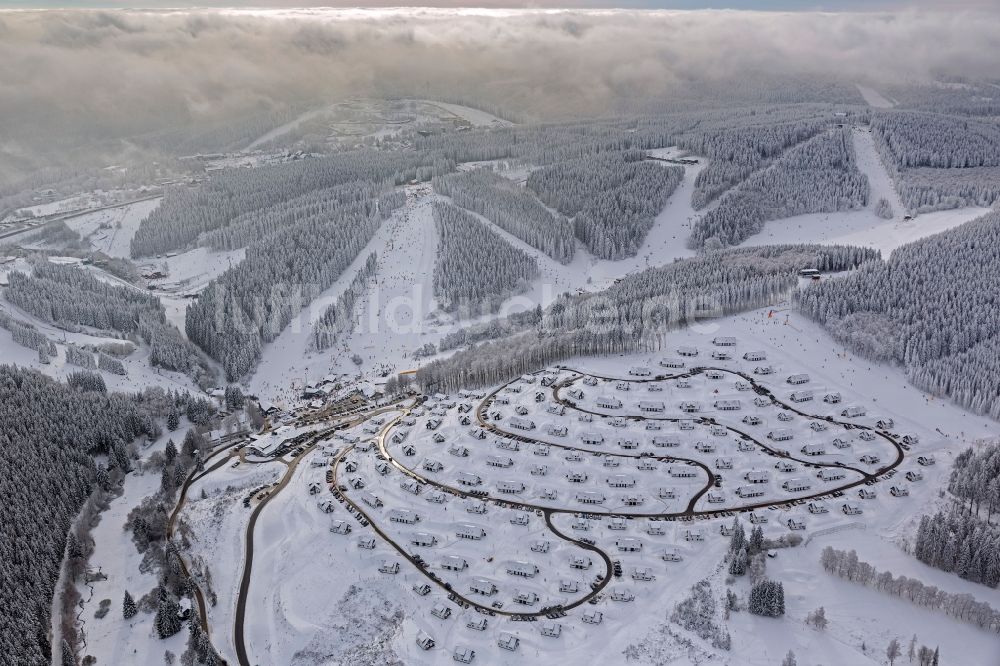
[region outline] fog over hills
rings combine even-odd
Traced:
[[[5,180],[43,163],[72,164],[95,153],[113,162],[145,150],[170,152],[169,131],[203,127],[239,116],[283,112],[293,105],[309,105],[351,96],[418,96],[474,100],[499,106],[520,117],[546,119],[724,101],[768,101],[765,80],[829,82],[974,79],[996,77],[998,16],[971,12],[876,14],[831,14],[706,11],[359,9],[219,10],[201,11],[10,11],[0,13],[0,109],[6,128],[1,172]],[[816,91],[802,90],[804,102]]]

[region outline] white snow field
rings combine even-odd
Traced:
[[[924,213],[911,219],[903,219],[909,216],[882,161],[875,148],[871,133],[867,128],[857,127],[853,131],[854,147],[858,167],[868,178],[871,189],[868,206],[864,210],[843,212],[806,214],[764,223],[761,232],[748,238],[742,245],[757,246],[786,243],[848,244],[879,249],[885,259],[897,247],[963,224],[989,212],[988,208],[972,207]],[[881,219],[873,210],[881,197],[890,202],[894,215],[892,220]]]
[[[187,636],[182,632],[163,641],[156,634],[153,613],[140,612],[129,621],[122,618],[123,591],[128,590],[138,605],[143,597],[153,592],[158,582],[156,572],[143,563],[145,557],[136,550],[131,531],[123,529],[129,512],[145,498],[154,494],[159,489],[161,474],[156,469],[142,473],[142,464],[153,452],[162,451],[169,439],[179,442],[184,430],[165,432],[162,437],[141,451],[142,461],[135,462],[137,470],[126,476],[122,494],[111,501],[108,509],[100,514],[100,522],[92,531],[95,546],[89,562],[90,571],[99,573],[107,577],[88,584],[81,580],[76,584],[83,602],[78,615],[86,641],[87,653],[94,656],[99,664],[160,663],[166,650],[179,656],[184,650]],[[110,599],[109,611],[104,618],[95,618],[94,614],[103,599]],[[186,428],[190,425],[184,419],[181,424]]]
[[[894,102],[885,97],[875,89],[861,84],[855,84],[864,99],[869,105],[875,108],[884,109],[891,108],[895,106]]]
[[[282,405],[291,406],[304,386],[333,372],[357,372],[358,368],[349,358],[355,352],[365,360],[361,370],[370,370],[376,361],[388,364],[400,371],[408,367],[407,356],[426,341],[438,339],[429,335],[430,327],[424,316],[435,309],[431,283],[436,252],[436,238],[429,189],[425,186],[407,187],[407,204],[381,226],[375,236],[334,284],[325,291],[272,342],[265,346],[260,364],[248,383],[252,393]],[[322,353],[309,352],[309,340],[313,324],[350,284],[358,270],[373,250],[378,256],[377,276],[357,305],[356,330]]]
[[[130,243],[140,224],[159,204],[162,198],[156,197],[134,203],[84,214],[66,220],[67,226],[80,234],[82,238],[94,248],[112,257],[128,258],[130,254]]]
[[[476,652],[475,663],[626,662],[661,664],[725,663],[770,666],[794,649],[800,664],[880,664],[889,639],[941,647],[942,664],[994,663],[999,650],[996,635],[824,572],[818,558],[824,546],[857,550],[862,561],[1000,606],[1000,593],[923,565],[904,552],[918,516],[935,508],[953,455],[983,437],[995,436],[995,424],[915,390],[900,371],[847,354],[816,325],[785,308],[775,307],[699,324],[669,335],[658,353],[573,359],[495,392],[432,397],[426,404],[379,416],[320,443],[295,469],[287,486],[262,511],[255,532],[255,553],[244,628],[250,663],[453,663],[452,652],[465,646]],[[729,581],[722,560],[730,539],[720,533],[736,515],[749,532],[752,515],[770,540],[800,535],[801,545],[776,548],[765,574],[785,585],[786,616],[776,620],[740,611],[718,621],[732,637],[732,652],[722,652],[668,621],[668,613],[696,581],[707,578],[717,599],[729,585],[744,603],[750,587],[746,576]],[[194,501],[185,512],[197,556],[210,561],[220,606],[211,611],[213,623],[230,623],[241,560],[238,549],[220,556],[242,540],[247,512],[238,502],[250,489],[274,479],[270,468],[247,461],[236,467],[226,465],[201,480],[209,499]],[[837,421],[879,430],[897,442],[903,434],[919,435],[919,443],[900,449],[880,434],[870,441]],[[759,393],[736,386],[742,379],[740,373],[790,407],[754,403]],[[695,347],[699,353],[679,369],[658,365],[681,347]],[[750,472],[767,472],[761,496],[740,498]],[[621,565],[622,575],[602,584],[609,572],[601,554],[574,541],[583,538]],[[822,605],[831,624],[822,632],[804,625],[805,616]],[[234,648],[227,626],[216,630],[217,644],[228,659]],[[766,451],[785,449],[794,472],[781,472],[774,466],[786,456]],[[916,456],[936,454],[937,466],[918,467]],[[656,375],[691,374],[685,387]],[[497,644],[509,634],[519,639],[513,653]],[[783,488],[791,479],[808,480],[811,490]],[[821,472],[841,468],[845,478],[824,481]],[[567,607],[550,621],[541,609],[554,605]],[[779,442],[767,434],[787,428],[793,439]],[[497,429],[480,440],[472,434],[482,424]],[[795,403],[792,393],[811,390],[814,399]],[[639,404],[663,402],[663,411],[642,411]],[[671,475],[672,468],[696,469],[695,477]],[[718,347],[713,339],[735,337],[735,347]],[[857,504],[863,513],[846,516],[842,504]],[[722,411],[723,401],[740,400],[740,410]],[[699,402],[696,413],[681,412],[681,402]],[[424,651],[416,642],[429,635],[436,646]],[[720,379],[689,368],[717,367]],[[892,497],[890,486],[906,487],[908,497]],[[841,416],[848,407],[864,407],[864,415]],[[419,555],[432,579],[407,558]],[[891,429],[875,428],[876,419],[894,419]],[[920,470],[922,480],[904,481],[903,473]],[[679,420],[708,418],[689,430]],[[802,451],[811,444],[826,447],[814,456]],[[809,375],[802,385],[787,382],[795,374]],[[679,521],[689,505],[699,517]],[[827,393],[840,393],[840,403],[824,402]],[[827,513],[810,512],[809,502],[827,507]],[[740,431],[757,442],[743,449]],[[761,352],[766,360],[745,360],[748,352]],[[775,372],[759,376],[754,369],[765,364]],[[522,613],[541,615],[534,621],[517,621]],[[858,489],[872,490],[874,498],[861,499]],[[789,521],[802,521],[804,530],[791,530]],[[486,492],[486,501],[467,495],[472,491]],[[707,499],[717,491],[723,498],[717,505]],[[518,431],[517,419],[534,424]],[[720,489],[707,474],[722,476]],[[331,471],[339,492],[326,482]],[[711,358],[723,349],[731,359]],[[712,423],[728,431],[714,436]],[[873,454],[878,463],[859,462]]]
[[[65,331],[37,318],[4,300],[0,300],[0,310],[18,319],[32,324],[57,344],[58,354],[47,364],[40,363],[37,352],[17,344],[9,331],[0,328],[0,357],[4,362],[35,369],[49,376],[64,379],[71,373],[81,369],[77,366],[65,362],[65,342],[80,346],[122,342],[119,338],[103,337],[91,334]],[[160,386],[173,390],[198,391],[191,379],[182,373],[152,367],[149,362],[149,347],[142,344],[130,356],[120,359],[125,366],[127,375],[121,376],[106,372],[102,374],[109,390],[127,392],[154,386]]]

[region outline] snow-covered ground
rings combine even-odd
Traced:
[[[65,362],[65,342],[80,346],[86,345],[97,346],[108,343],[120,343],[121,339],[81,333],[68,332],[40,320],[0,298],[0,311],[4,311],[18,319],[32,324],[57,344],[58,354],[47,364],[40,363],[36,352],[15,343],[10,332],[0,327],[0,357],[5,362],[35,369],[47,375],[62,379],[81,368]],[[102,373],[109,390],[128,392],[158,385],[171,390],[199,391],[190,378],[183,374],[152,367],[149,362],[149,348],[143,344],[127,357],[121,359],[127,373],[124,377],[106,372]]]
[[[118,207],[105,209],[76,216],[66,220],[67,226],[80,234],[93,248],[113,257],[130,258],[130,243],[140,224],[160,203],[160,197]]]
[[[408,187],[407,203],[379,228],[375,236],[334,284],[326,290],[283,331],[277,339],[265,346],[260,364],[248,383],[251,393],[279,404],[291,405],[306,384],[335,372],[357,372],[358,368],[349,358],[356,353],[364,360],[361,370],[370,370],[375,363],[387,363],[400,371],[409,367],[408,355],[427,341],[438,339],[429,334],[430,326],[424,318],[435,309],[432,288],[432,278],[436,252],[436,233],[433,220],[429,190],[426,186]],[[371,252],[376,252],[378,260],[377,275],[356,305],[356,327],[353,333],[322,353],[309,352],[309,341],[313,323],[333,304],[349,285]]]
[[[872,87],[859,84],[855,84],[858,90],[866,102],[872,107],[880,109],[885,109],[894,107],[895,103],[882,95],[882,94]]]
[[[185,631],[165,640],[157,638],[154,623],[155,613],[141,610],[131,621],[122,617],[122,604],[125,590],[129,591],[138,605],[141,598],[153,591],[158,581],[156,572],[142,565],[143,559],[132,540],[132,533],[123,529],[129,512],[145,498],[159,490],[161,476],[158,471],[151,470],[145,473],[136,470],[125,477],[124,492],[112,501],[108,509],[101,514],[99,523],[93,530],[95,548],[89,562],[90,571],[106,576],[106,580],[97,580],[90,584],[78,583],[78,588],[84,603],[79,615],[86,644],[79,654],[95,656],[97,664],[146,664],[161,663],[167,650],[179,657],[184,650],[188,639]],[[178,442],[184,429],[172,433],[168,432],[142,452],[144,460],[155,451],[162,451],[168,439]],[[103,599],[110,599],[110,610],[104,618],[95,618],[94,613]]]
[[[231,663],[236,663],[233,647],[233,623],[235,604],[244,562],[244,536],[252,508],[242,506],[242,501],[254,490],[278,481],[286,468],[284,464],[275,462],[253,464],[245,462],[232,466],[239,459],[234,459],[232,463],[228,462],[218,470],[193,483],[189,489],[187,502],[181,516],[182,523],[191,526],[191,549],[187,554],[198,568],[209,571],[211,588],[217,594],[218,604],[208,606],[208,622],[213,631],[213,646]]]
[[[478,127],[485,126],[509,126],[511,123],[482,110],[458,104],[442,102],[430,100],[421,100],[428,104],[435,106],[455,116],[465,119],[473,125]]]
[[[806,214],[765,223],[761,232],[746,239],[743,246],[758,246],[786,243],[848,244],[879,249],[885,259],[897,247],[958,226],[989,212],[987,208],[965,208],[925,213],[906,221],[907,212],[883,163],[875,148],[871,132],[866,128],[855,128],[853,132],[854,146],[858,167],[868,178],[871,189],[868,206],[864,210],[844,212]],[[892,206],[894,217],[890,221],[876,216],[874,209],[880,197],[887,199]]]
[[[941,647],[941,664],[994,663],[1000,651],[995,635],[875,591],[837,579],[821,570],[818,556],[825,546],[858,550],[859,557],[879,567],[1000,606],[1000,593],[919,564],[903,550],[918,515],[934,508],[953,455],[979,438],[995,434],[994,424],[913,389],[899,370],[869,363],[842,350],[817,325],[779,307],[711,321],[669,335],[660,353],[572,359],[565,366],[599,375],[629,379],[628,368],[645,363],[662,373],[655,362],[682,344],[700,348],[697,364],[739,368],[745,351],[764,351],[777,373],[757,379],[784,400],[792,389],[784,380],[790,372],[808,372],[810,389],[843,393],[843,405],[864,404],[869,412],[856,421],[872,424],[876,416],[894,418],[893,432],[921,435],[891,480],[875,484],[876,498],[861,500],[854,489],[842,499],[825,501],[831,512],[814,516],[801,505],[763,511],[768,539],[791,533],[783,523],[790,517],[804,519],[806,544],[780,550],[767,563],[767,575],[785,584],[787,615],[778,621],[735,612],[725,625],[732,637],[733,652],[722,654],[694,637],[690,648],[669,633],[690,636],[665,619],[693,582],[708,577],[718,597],[729,584],[744,601],[750,587],[744,577],[728,583],[720,563],[729,540],[718,532],[732,517],[695,521],[705,540],[691,543],[683,538],[691,524],[663,521],[664,534],[649,534],[647,519],[628,521],[623,531],[609,529],[610,521],[593,521],[586,532],[575,531],[567,472],[585,468],[592,483],[612,473],[634,474],[647,496],[669,476],[661,472],[634,472],[634,461],[608,471],[579,442],[584,429],[603,429],[647,441],[676,426],[648,432],[635,422],[619,430],[577,421],[573,411],[562,417],[571,430],[566,437],[544,435],[544,425],[559,420],[545,409],[554,402],[533,400],[538,384],[524,384],[503,407],[502,429],[517,405],[539,424],[529,437],[584,448],[582,461],[567,460],[567,451],[553,445],[544,457],[525,445],[517,452],[496,448],[494,436],[476,441],[459,422],[459,410],[432,402],[414,412],[415,419],[407,437],[387,445],[393,457],[425,477],[451,485],[462,470],[479,474],[492,495],[500,478],[520,478],[529,488],[511,500],[571,509],[552,518],[559,530],[574,537],[586,535],[622,564],[624,577],[613,579],[595,605],[586,604],[557,619],[564,631],[559,638],[542,636],[540,622],[516,622],[502,616],[488,617],[484,633],[465,625],[485,616],[450,602],[435,584],[426,597],[409,589],[428,580],[376,534],[364,527],[338,502],[328,514],[318,506],[331,498],[323,479],[327,467],[301,463],[287,488],[269,504],[258,522],[255,563],[245,631],[250,659],[259,663],[319,664],[329,659],[381,664],[393,657],[413,664],[452,663],[452,649],[468,645],[482,664],[545,663],[554,659],[621,662],[627,649],[642,663],[692,664],[709,662],[771,666],[792,649],[801,663],[881,664],[887,641],[897,637],[905,647],[914,632],[919,643]],[[416,497],[399,487],[406,477],[391,468],[385,477],[376,472],[373,452],[352,451],[345,460],[358,464],[349,474],[340,468],[340,482],[360,478],[366,489],[345,493],[357,502],[367,491],[377,495],[384,505],[366,510],[377,526],[411,553],[418,553],[463,596],[474,578],[486,578],[499,588],[494,597],[473,597],[482,604],[500,600],[508,610],[517,591],[538,593],[535,609],[547,599],[570,602],[575,593],[561,592],[563,580],[576,582],[582,595],[604,566],[596,557],[585,571],[566,567],[574,548],[546,530],[540,515],[529,515],[527,527],[509,523],[515,511],[490,505],[485,515],[470,513],[464,499],[448,496],[442,505],[428,501],[429,489]],[[671,405],[688,390],[702,401],[754,395],[715,387],[705,377],[693,377],[690,390],[668,385],[658,392],[633,382],[632,390],[617,393],[626,404],[655,398]],[[709,359],[713,336],[732,335],[738,339],[733,361]],[[737,475],[775,459],[755,453],[731,451],[746,459],[724,475]],[[803,420],[791,424],[798,434],[791,451],[812,439],[833,438],[832,431],[812,432]],[[822,633],[804,625],[804,616],[822,604],[831,625]],[[514,578],[504,571],[513,560],[534,563],[540,572],[530,579]],[[414,526],[386,521],[390,509],[415,509],[423,518]],[[454,538],[457,524],[481,525],[488,533],[481,542]],[[592,409],[593,394],[616,392],[613,381],[585,388],[582,407]],[[619,552],[614,543],[625,536],[643,541],[641,553]],[[513,654],[497,647],[501,631],[519,636],[520,646]],[[513,468],[497,469],[484,464],[487,455],[508,455],[516,461]],[[469,564],[463,572],[444,571],[438,563],[455,554]],[[434,637],[438,647],[424,652],[415,643],[419,631]],[[817,399],[801,406],[809,413],[838,412]],[[438,542],[430,547],[409,544],[417,533],[434,534]],[[443,425],[434,430],[423,427],[432,410],[443,412]],[[552,541],[551,551],[541,554],[524,547],[536,539]],[[846,500],[862,506],[863,515],[846,516],[838,508]],[[889,484],[907,485],[911,495],[898,499],[887,493]],[[603,612],[600,626],[582,623],[583,611]],[[348,536],[331,533],[329,527],[341,519],[353,528]],[[853,462],[869,444],[854,437],[849,457]],[[938,465],[920,468],[914,458],[934,452]],[[668,547],[676,547],[682,561],[666,562],[659,556]],[[383,561],[400,563],[398,575],[378,572]],[[457,457],[447,450],[457,444],[470,448],[469,457]],[[655,581],[632,579],[637,568],[648,568]],[[358,538],[375,537],[374,551],[358,548]],[[632,602],[614,601],[612,594],[628,591],[636,597]],[[550,467],[545,476],[531,475],[529,468],[539,463]],[[593,450],[621,453],[613,439]],[[924,479],[905,483],[903,473],[920,470]],[[445,464],[439,473],[422,468],[429,459]],[[429,611],[442,604],[452,611],[445,619]],[[555,501],[540,497],[543,485],[556,491]],[[312,482],[321,484],[318,496],[307,492]],[[651,512],[670,509],[646,500]],[[239,524],[220,530],[221,535],[240,531]],[[375,429],[351,431],[369,439]],[[684,444],[678,456],[697,456]],[[710,440],[707,432],[687,438]],[[748,403],[739,414],[755,411]]]

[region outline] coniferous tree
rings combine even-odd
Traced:
[[[72,648],[66,639],[63,639],[61,643],[61,666],[76,666],[77,662]]]
[[[123,607],[123,617],[127,620],[133,618],[138,612],[137,606],[131,594],[126,590],[124,594]]]
[[[182,624],[179,616],[180,608],[178,604],[165,590],[161,590],[160,597],[154,621],[154,625],[158,636],[162,639],[170,637],[180,631]]]
[[[732,532],[729,549],[731,555],[743,550],[746,545],[746,536],[742,525],[738,518],[734,518],[732,525]]]
[[[736,553],[730,555],[729,574],[737,576],[741,576],[746,573],[748,564],[748,557],[746,547],[741,547]]]
[[[225,390],[225,400],[227,408],[231,410],[242,409],[246,401],[243,393],[239,386],[233,385],[228,385]]]
[[[179,413],[176,408],[172,408],[168,413],[166,421],[167,429],[172,432],[176,430],[179,427],[180,417]]]
[[[534,258],[515,247],[486,227],[471,214],[450,204],[435,202],[433,212],[439,241],[437,259],[434,270],[434,294],[444,310],[461,311],[464,316],[472,316],[496,310],[507,297],[523,291],[538,274],[538,267]]]
[[[748,551],[751,556],[763,552],[763,543],[764,541],[763,530],[758,524],[752,528],[748,544]]]
[[[164,452],[166,464],[172,464],[176,458],[178,454],[177,448],[172,439],[169,439],[165,446]]]
[[[886,658],[888,659],[890,666],[894,665],[895,660],[901,656],[901,651],[898,639],[892,638],[889,643],[886,650]]]

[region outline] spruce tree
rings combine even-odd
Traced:
[[[731,555],[734,555],[742,550],[746,542],[746,536],[743,528],[738,518],[734,518],[732,525],[732,532],[729,551]]]
[[[61,666],[76,666],[77,662],[71,646],[64,638],[61,643]]]
[[[758,525],[753,527],[749,540],[749,546],[748,550],[750,555],[755,555],[763,551],[763,542],[764,540],[762,528]]]
[[[180,421],[180,417],[179,413],[176,408],[171,408],[167,416],[166,423],[168,430],[172,432],[176,430],[179,426]]]
[[[747,570],[748,558],[746,547],[741,547],[739,551],[731,557],[729,568],[729,574],[737,576],[741,576],[745,574]]]
[[[154,625],[158,636],[162,639],[170,637],[180,631],[182,625],[179,615],[180,608],[176,601],[171,597],[165,591],[161,591],[160,599],[154,621]]]
[[[131,594],[126,590],[124,594],[123,607],[123,618],[127,620],[133,618],[138,612],[137,606]]]

